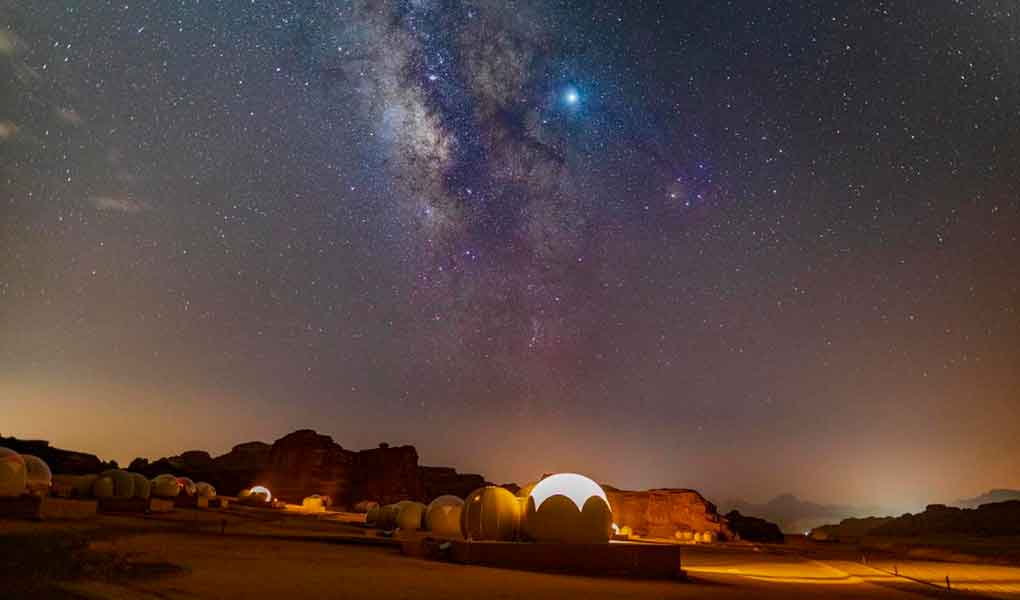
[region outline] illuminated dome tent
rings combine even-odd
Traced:
[[[27,479],[27,470],[25,462],[22,456],[18,453],[4,447],[0,447],[0,497],[20,496],[25,490]]]
[[[195,484],[196,494],[200,497],[212,498],[217,496],[216,488],[207,482],[196,482]]]
[[[52,484],[52,474],[50,469],[44,461],[36,456],[28,454],[23,454],[22,456],[26,469],[26,489],[30,494],[39,495],[47,495]]]
[[[262,502],[269,503],[272,499],[272,495],[269,489],[264,486],[258,485],[251,488],[248,497],[252,500],[258,500]]]
[[[160,474],[151,481],[151,495],[162,498],[173,498],[179,495],[181,487],[176,477],[169,474]]]
[[[461,514],[464,503],[459,497],[451,495],[442,495],[433,500],[427,507],[425,517],[426,529],[438,536],[457,538],[461,538],[460,522]]]
[[[463,538],[470,540],[484,540],[509,541],[515,538],[520,526],[521,512],[520,504],[514,494],[503,488],[494,486],[487,486],[476,490],[467,497],[462,508],[460,523]]]
[[[411,501],[403,501],[398,504],[398,508],[396,516],[396,525],[398,529],[405,531],[416,531],[422,528],[426,507],[423,503]]]
[[[177,480],[181,487],[181,492],[188,496],[194,496],[196,493],[196,486],[193,480],[187,477],[178,477]]]
[[[524,532],[530,538],[540,542],[579,543],[607,543],[612,535],[612,513],[604,490],[592,480],[581,475],[570,473],[562,473],[547,477],[534,486],[528,497],[524,518]]]

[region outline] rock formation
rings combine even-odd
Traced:
[[[1020,490],[1012,489],[993,489],[974,498],[962,499],[957,501],[954,505],[960,508],[977,508],[983,504],[997,503],[1012,500],[1020,500]]]
[[[712,533],[719,539],[731,539],[733,535],[724,518],[719,515],[715,506],[694,489],[656,489],[645,491],[626,491],[603,485],[612,508],[614,523],[620,527],[628,526],[636,535],[673,539],[677,532]]]
[[[744,516],[739,511],[733,510],[725,515],[728,526],[740,540],[764,543],[784,543],[785,538],[778,525],[757,517]]]
[[[316,494],[329,497],[335,501],[349,501],[355,472],[355,453],[344,449],[329,436],[319,434],[311,430],[305,429],[293,432],[276,441],[270,449],[268,465],[258,476],[258,482],[272,490],[274,496],[288,501],[300,503],[303,498]]]
[[[418,468],[420,477],[424,490],[425,498],[435,498],[448,494],[456,496],[463,499],[474,490],[487,484],[483,476],[476,474],[466,474],[458,473],[455,469],[447,467],[434,467],[422,466]]]
[[[782,494],[763,504],[757,504],[740,501],[730,501],[724,504],[724,511],[737,510],[743,515],[758,517],[777,524],[783,532],[800,534],[815,527],[853,517],[861,517],[873,514],[882,514],[885,510],[875,506],[828,505],[802,500],[791,494]]]
[[[428,502],[433,498],[426,498],[418,471],[418,455],[416,449],[410,445],[391,447],[387,444],[382,444],[377,448],[357,452],[354,458],[356,467],[353,484],[353,500],[373,500],[385,504],[407,499]]]
[[[909,513],[896,517],[857,519],[846,519],[835,525],[827,525],[811,531],[811,537],[817,540],[856,541],[865,536],[896,538],[912,538],[932,536],[954,536],[977,537],[1020,536],[1020,499],[1002,502],[983,504],[975,509],[964,509],[938,504],[928,505],[925,511],[915,514]]]
[[[390,503],[408,499],[426,502],[443,494],[465,495],[485,483],[481,475],[459,474],[452,468],[419,466],[417,450],[411,445],[392,447],[383,443],[377,448],[359,451],[346,450],[329,436],[305,429],[284,436],[271,445],[258,442],[237,445],[227,454],[212,459],[207,452],[194,450],[152,462],[142,459],[133,460],[130,469],[151,477],[161,473],[171,473],[210,483],[223,494],[234,495],[241,489],[256,484],[266,485],[277,498],[296,503],[313,494],[328,496],[336,507],[350,507],[362,500]]]
[[[29,454],[37,456],[47,463],[53,473],[70,474],[75,475],[97,473],[110,467],[110,463],[103,463],[96,455],[82,453],[53,447],[46,440],[20,440],[16,438],[0,436],[0,447],[5,447],[22,454]]]

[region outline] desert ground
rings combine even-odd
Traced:
[[[872,560],[866,566],[848,549],[822,545],[817,547],[742,545],[688,546],[683,561],[689,581],[652,581],[528,572],[464,565],[404,556],[391,540],[352,522],[358,518],[340,514],[315,516],[241,509],[219,512],[180,509],[164,516],[103,516],[79,523],[0,521],[0,598],[184,599],[319,598],[575,598],[795,598],[905,598],[931,596],[1020,598],[1020,568],[917,561],[895,564]],[[947,595],[942,579],[949,573],[955,591]]]

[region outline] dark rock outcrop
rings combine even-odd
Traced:
[[[261,482],[272,490],[276,497],[293,502],[300,502],[305,497],[315,494],[329,497],[335,501],[349,499],[355,470],[355,453],[345,450],[330,437],[306,429],[293,432],[276,441],[270,449],[268,465],[261,475]]]
[[[725,511],[736,510],[743,515],[758,517],[776,523],[783,532],[800,533],[822,525],[853,517],[861,517],[884,512],[880,507],[862,507],[847,505],[828,505],[802,500],[791,494],[782,494],[763,504],[757,504],[740,501],[731,501],[725,504]]]
[[[765,543],[782,543],[786,540],[778,525],[757,517],[744,516],[739,511],[733,510],[725,515],[728,526],[739,539],[747,541]]]
[[[915,514],[908,513],[897,517],[859,519],[845,519],[838,524],[819,527],[812,531],[811,537],[818,540],[854,541],[864,536],[906,538],[937,536],[991,537],[1020,535],[1020,499],[1011,501],[983,504],[974,509],[964,509],[938,504],[928,505],[925,511]]]
[[[428,501],[418,471],[418,455],[416,449],[410,445],[391,447],[387,444],[382,444],[377,448],[365,450],[355,453],[355,467],[353,483],[353,501],[372,500],[385,504],[407,499]]]
[[[97,473],[110,467],[110,463],[105,463],[94,455],[57,448],[50,446],[49,442],[44,440],[22,440],[11,437],[0,437],[0,447],[6,447],[21,454],[29,454],[37,456],[47,463],[54,474],[66,474],[79,475]]]
[[[983,504],[997,503],[1012,500],[1020,500],[1020,490],[1012,489],[994,489],[976,497],[972,498],[958,500],[954,505],[963,508],[977,508]]]
[[[889,521],[871,531],[871,535],[894,537],[914,537],[930,535],[960,535],[982,537],[1020,535],[1020,499],[1003,502],[984,504],[975,509],[963,509],[941,505],[929,505],[924,512],[916,514],[906,514]]]
[[[842,520],[839,524],[826,525],[812,529],[809,535],[811,539],[818,541],[837,541],[856,542],[879,527],[893,520],[893,517],[868,517],[864,518],[850,518]]]
[[[419,474],[426,498],[433,498],[447,494],[453,495],[464,498],[474,490],[487,484],[483,476],[476,474],[463,474],[450,467],[436,467],[420,466]]]

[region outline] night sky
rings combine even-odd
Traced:
[[[910,508],[1020,484],[1020,15],[1015,0],[562,2],[268,0],[68,2],[0,0],[0,434],[40,438],[124,462],[202,447],[218,454],[241,442],[313,427],[352,449],[409,442],[425,462],[482,473],[495,482],[532,480],[544,472],[572,469],[621,487],[696,487],[716,499],[762,500],[787,491],[816,500]]]

